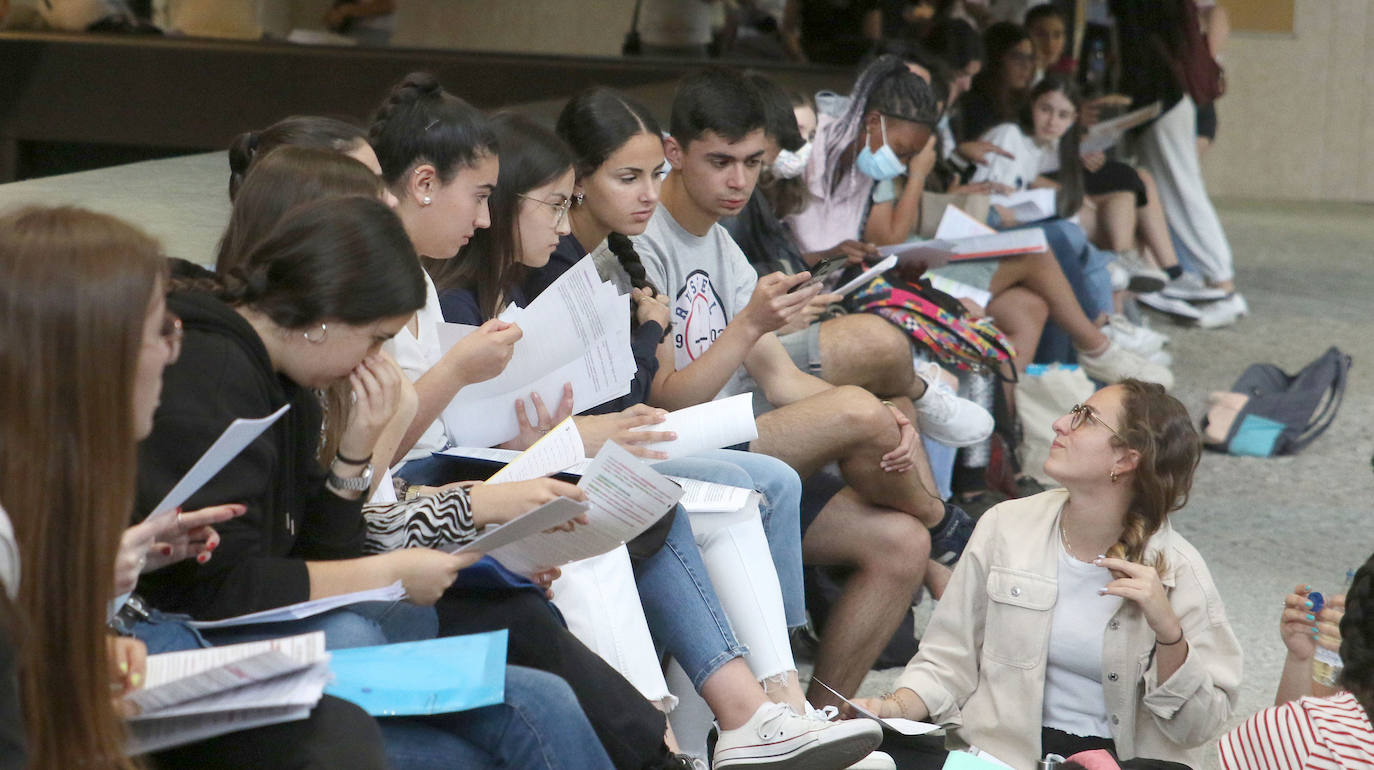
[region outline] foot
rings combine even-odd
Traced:
[[[1225,299],[1213,302],[1209,302],[1198,306],[1201,316],[1197,321],[1197,325],[1201,328],[1211,329],[1233,325],[1241,318],[1248,315],[1248,303],[1240,293],[1235,293]]]
[[[922,435],[947,446],[956,448],[972,446],[987,440],[994,428],[993,416],[985,409],[973,402],[959,397],[941,378],[939,365],[932,362],[925,362],[916,366],[916,373],[927,385],[925,394],[914,403],[917,413],[918,429]]]
[[[946,514],[943,521],[935,528],[930,530],[931,545],[930,552],[930,559],[946,566],[952,566],[961,556],[974,529],[974,521],[962,508],[949,503],[945,503]]]
[[[1112,341],[1103,352],[1095,356],[1079,351],[1078,360],[1085,373],[1091,378],[1110,384],[1129,378],[1157,383],[1168,389],[1173,387],[1174,377],[1169,369],[1158,365]]]
[[[881,751],[874,751],[865,757],[848,766],[846,770],[895,770],[896,766],[891,756]],[[817,709],[808,702],[806,705],[807,717],[827,722],[834,722],[838,716],[838,709],[833,705]]]
[[[1140,294],[1136,300],[1143,305],[1159,312],[1164,313],[1179,319],[1190,321],[1198,321],[1201,317],[1201,311],[1186,301],[1166,296],[1161,292]]]
[[[869,755],[882,741],[881,726],[870,720],[829,721],[797,715],[788,705],[770,702],[762,705],[744,725],[738,728],[719,731],[711,751],[712,767],[721,770],[732,767],[753,768],[814,768],[818,770],[840,770]]]
[[[1102,332],[1113,342],[1121,345],[1127,349],[1147,357],[1151,354],[1160,351],[1168,340],[1167,336],[1146,327],[1133,324],[1122,315],[1115,314],[1110,317],[1108,325],[1102,328]]]
[[[1158,291],[1165,288],[1169,282],[1168,274],[1141,257],[1136,249],[1128,249],[1117,253],[1117,262],[1128,275],[1127,288],[1131,291],[1137,293],[1146,293]]]
[[[1227,290],[1208,286],[1197,273],[1185,273],[1178,278],[1172,280],[1161,289],[1161,293],[1167,297],[1191,302],[1216,300],[1223,299],[1233,292]]]

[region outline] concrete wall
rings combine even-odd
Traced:
[[[1297,0],[1294,35],[1235,32],[1225,56],[1229,92],[1218,104],[1220,125],[1217,145],[1203,161],[1210,193],[1251,198],[1374,202],[1374,0]]]

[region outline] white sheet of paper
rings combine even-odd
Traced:
[[[758,435],[753,409],[752,393],[743,393],[670,412],[664,422],[632,429],[638,431],[669,431],[677,433],[677,440],[642,445],[646,449],[668,453],[668,460],[688,456],[705,451],[727,447],[754,440]]]
[[[1036,188],[1023,190],[1007,194],[993,194],[989,199],[991,204],[1011,208],[1019,223],[1027,223],[1053,217],[1057,211],[1056,202],[1056,191],[1051,188]]]
[[[240,418],[233,421],[187,472],[152,510],[146,520],[173,515],[176,509],[228,464],[290,408],[289,403],[266,417],[255,419]]]
[[[370,601],[395,601],[405,598],[405,590],[401,581],[397,580],[390,585],[380,588],[327,597],[215,621],[190,621],[188,625],[198,629],[209,629],[297,620],[315,615],[354,603]]]
[[[590,524],[578,526],[573,532],[539,532],[487,553],[513,571],[525,575],[605,553],[638,535],[667,513],[682,496],[682,488],[650,467],[613,442],[607,441],[586,470],[579,485],[586,493],[591,507],[587,514]]]
[[[898,261],[896,255],[889,255],[863,272],[850,281],[834,289],[831,293],[846,295],[869,283],[872,279],[896,266]]]
[[[1035,228],[1006,231],[949,241],[950,246],[955,255],[952,261],[987,259],[999,259],[1009,256],[1047,251],[1048,245],[1043,229]]]
[[[131,755],[145,754],[230,733],[268,725],[307,719],[312,709],[308,706],[284,706],[278,707],[138,721],[129,724],[130,737],[125,749]]]
[[[1162,110],[1162,103],[1156,102],[1145,107],[1096,124],[1090,128],[1080,143],[1080,154],[1085,155],[1096,152],[1102,152],[1117,144],[1126,132],[1160,115]]]
[[[144,687],[128,695],[126,699],[140,708],[140,714],[135,719],[156,717],[158,712],[177,704],[274,678],[326,660],[324,631],[309,633],[262,641],[152,655],[148,656]],[[272,703],[262,705],[283,705]]]
[[[935,233],[935,238],[943,240],[965,238],[996,233],[995,229],[976,219],[958,207],[951,204],[946,206]]]
[[[591,509],[589,504],[564,497],[559,497],[520,516],[503,525],[488,528],[477,538],[464,545],[456,545],[443,549],[450,553],[480,552],[486,553],[510,544],[524,538],[564,524],[576,517],[587,513]]]
[[[548,476],[561,471],[584,459],[584,445],[572,416],[565,419],[499,471],[487,479],[487,483],[519,482]]]
[[[924,735],[940,729],[940,725],[901,718],[881,718],[861,706],[852,700],[844,696],[819,679],[813,679],[852,707],[856,713],[876,721],[886,729],[908,736]]]
[[[683,488],[683,494],[678,503],[689,513],[726,513],[740,510],[750,503],[751,499],[759,494],[754,490],[699,480],[671,476],[669,477]]]

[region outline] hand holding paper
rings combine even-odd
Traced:
[[[660,455],[657,459],[670,459],[688,456],[713,449],[723,448],[751,441],[758,437],[751,393],[744,393],[708,402],[669,413],[664,421],[656,427],[661,431],[666,430],[675,435],[676,439],[647,444],[644,448]]]

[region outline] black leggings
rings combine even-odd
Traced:
[[[667,718],[618,672],[571,634],[550,604],[532,591],[494,589],[449,591],[437,603],[440,637],[509,628],[507,663],[549,672],[562,677],[570,686],[616,768],[634,769],[664,766],[670,754],[664,742]]]
[[[1136,195],[1136,207],[1143,207],[1149,202],[1144,183],[1136,169],[1125,163],[1109,159],[1095,172],[1088,172],[1085,168],[1084,179],[1084,190],[1087,195],[1094,196],[1117,192],[1129,191]]]

